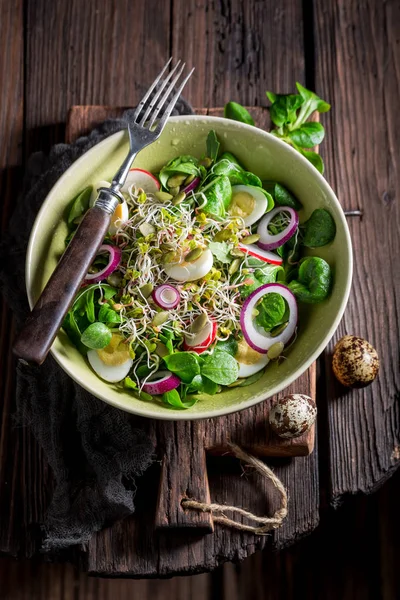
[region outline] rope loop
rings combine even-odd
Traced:
[[[186,509],[196,510],[200,512],[211,512],[214,521],[226,526],[234,528],[238,530],[251,532],[258,535],[264,535],[271,531],[280,527],[287,514],[287,508],[288,500],[286,491],[280,479],[275,475],[271,469],[260,460],[253,456],[248,454],[237,445],[230,444],[229,447],[232,452],[237,458],[254,467],[256,471],[266,478],[270,480],[278,491],[281,498],[281,505],[272,517],[258,516],[248,511],[238,507],[213,503],[203,503],[193,499],[186,499],[182,500],[182,506]],[[239,514],[258,524],[257,526],[246,525],[239,522],[226,516],[225,512],[231,512]]]

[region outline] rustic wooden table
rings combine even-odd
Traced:
[[[333,110],[323,117],[328,137],[321,150],[326,164],[326,175],[346,210],[361,209],[364,217],[349,221],[356,259],[352,297],[337,334],[318,365],[317,393],[319,412],[317,448],[309,459],[308,483],[312,482],[312,493],[298,500],[304,519],[297,519],[297,505],[291,507],[290,528],[271,539],[277,548],[312,530],[319,523],[319,500],[336,505],[348,494],[373,491],[393,473],[400,461],[398,342],[398,255],[399,210],[395,194],[400,182],[396,155],[400,117],[396,104],[399,84],[399,42],[400,8],[396,2],[341,0],[285,1],[214,2],[199,0],[161,2],[72,0],[68,3],[45,0],[18,0],[1,2],[2,50],[0,55],[1,115],[0,181],[3,231],[7,224],[27,157],[35,150],[48,150],[53,143],[64,140],[66,111],[74,104],[107,104],[113,106],[134,105],[169,54],[181,57],[197,67],[185,93],[195,106],[221,106],[230,98],[248,105],[266,105],[265,89],[283,92],[292,91],[297,79],[332,103]],[[52,491],[52,478],[45,459],[28,430],[12,428],[14,365],[8,349],[14,333],[10,307],[3,303],[1,323],[1,386],[2,420],[0,448],[0,551],[11,555],[32,556],[38,551],[40,523]],[[177,558],[168,545],[158,550],[167,559],[152,572],[138,563],[134,547],[117,547],[122,524],[95,537],[86,554],[79,555],[85,567],[94,573],[135,576],[165,574],[212,567],[225,558],[242,558],[265,545],[265,540],[242,534],[234,549],[227,548],[224,557],[213,555],[189,557],[183,565],[184,542]],[[334,382],[330,368],[330,354],[333,342],[347,332],[369,338],[381,355],[382,367],[379,379],[366,390],[346,392]],[[211,490],[220,502],[226,501],[218,463],[210,464]],[[293,468],[291,482],[300,483]]]

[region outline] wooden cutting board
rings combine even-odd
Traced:
[[[188,528],[192,531],[197,530],[198,534],[211,533],[213,529],[212,516],[208,513],[201,513],[185,510],[180,506],[183,498],[194,498],[202,502],[210,502],[211,497],[208,481],[206,458],[207,454],[219,455],[228,453],[227,443],[234,443],[260,457],[284,457],[289,459],[309,455],[314,447],[315,431],[313,427],[301,437],[291,440],[283,440],[274,435],[268,424],[269,409],[276,401],[278,397],[273,397],[251,408],[223,417],[192,422],[171,422],[140,419],[141,424],[155,441],[158,455],[162,463],[160,480],[158,487],[158,498],[154,518],[154,529],[166,530],[173,528],[169,535],[173,536],[176,529]],[[125,108],[97,106],[74,106],[69,110],[66,132],[66,141],[71,142],[88,132],[106,119],[121,116]],[[286,389],[279,397],[295,392],[305,394],[315,399],[316,393],[316,367],[315,362],[297,381]],[[268,111],[260,107],[249,107],[257,126],[264,129],[269,127]],[[195,113],[222,116],[223,108],[213,109],[197,109]],[[265,499],[265,488],[259,489],[253,488],[252,494],[263,504]],[[243,501],[243,494],[238,492],[236,502],[239,507]],[[310,482],[301,481],[301,487],[315,484],[310,477]],[[140,557],[140,540],[136,552]],[[237,477],[237,487],[241,485],[240,477]],[[129,572],[133,573],[131,564]],[[231,503],[235,504],[234,496]]]

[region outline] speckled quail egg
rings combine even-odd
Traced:
[[[293,438],[298,437],[307,431],[313,424],[316,418],[317,413],[317,409],[314,401],[306,395],[300,394],[292,394],[283,398],[279,399],[277,403],[271,408],[269,415],[269,421],[271,428],[279,437],[286,438]]]
[[[369,385],[377,376],[379,369],[379,358],[375,349],[369,342],[362,338],[351,335],[346,335],[338,341],[334,349],[332,365],[335,376],[344,386],[359,388]]]

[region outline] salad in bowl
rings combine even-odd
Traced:
[[[95,374],[111,387],[132,395],[143,403],[158,403],[173,409],[191,409],[199,400],[206,403],[217,395],[233,389],[251,386],[263,377],[268,378],[268,370],[290,360],[290,353],[316,304],[324,304],[335,289],[335,278],[330,261],[319,255],[319,249],[332,244],[336,235],[336,219],[326,207],[315,208],[304,220],[302,203],[282,181],[269,178],[263,179],[242,164],[233,151],[221,149],[220,139],[213,128],[202,136],[203,153],[178,154],[154,170],[132,167],[122,191],[124,199],[114,213],[109,231],[63,324],[63,330]],[[81,189],[69,205],[64,243],[69,244],[85,212],[96,201],[97,189],[111,184],[105,179]]]
[[[245,409],[281,391],[302,375],[327,345],[342,318],[350,290],[352,267],[351,241],[344,213],[332,189],[308,160],[280,139],[253,126],[228,119],[209,116],[172,116],[158,141],[138,153],[123,191],[125,201],[118,206],[110,229],[51,348],[51,354],[69,376],[96,397],[120,409],[145,417],[178,420],[192,420],[219,416]],[[30,307],[35,304],[89,205],[95,202],[98,186],[106,186],[126,155],[128,138],[123,130],[108,137],[77,159],[55,184],[40,209],[30,236],[26,265],[26,282]]]

